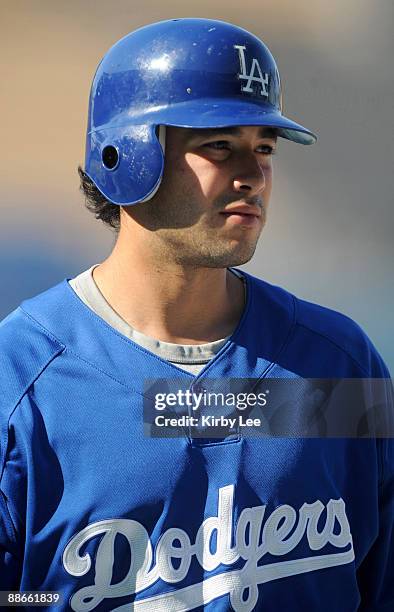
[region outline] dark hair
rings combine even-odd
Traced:
[[[101,192],[96,187],[93,182],[83,170],[81,166],[78,166],[78,172],[80,179],[80,189],[83,193],[85,197],[85,205],[88,210],[94,213],[95,217],[113,229],[118,233],[120,229],[120,206],[109,202]]]

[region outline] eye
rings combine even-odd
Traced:
[[[205,148],[209,148],[217,151],[224,150],[231,150],[231,145],[229,141],[221,140],[217,141],[213,141],[208,143],[206,143],[202,146]],[[266,155],[276,155],[276,150],[273,146],[266,144],[262,144],[257,147],[256,150],[259,153]]]
[[[276,149],[273,147],[269,145],[260,145],[258,148],[258,152],[263,154],[266,155],[275,155],[276,153]]]
[[[215,141],[207,143],[206,143],[202,146],[206,147],[211,148],[215,150],[225,150],[230,148],[230,143],[227,141],[221,140],[219,141]]]

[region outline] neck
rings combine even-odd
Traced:
[[[226,269],[185,267],[167,258],[156,258],[148,248],[143,249],[141,244],[135,245],[132,240],[125,241],[123,237],[119,236],[113,251],[109,257],[94,270],[94,279],[105,298],[116,312],[135,329],[149,336],[163,341],[181,344],[197,344],[214,341],[227,336],[233,332],[241,316],[244,305],[244,290],[242,281]]]

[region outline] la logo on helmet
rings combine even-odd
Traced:
[[[238,75],[240,79],[247,80],[246,86],[241,87],[241,91],[254,93],[250,83],[255,82],[260,83],[261,87],[261,95],[268,98],[268,92],[267,88],[269,80],[269,76],[268,73],[262,73],[261,68],[257,59],[253,58],[249,75],[246,69],[246,62],[245,53],[246,47],[242,45],[234,45],[234,48],[238,50],[240,63],[241,73]],[[255,75],[257,70],[257,76]]]

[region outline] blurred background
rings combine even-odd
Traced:
[[[366,331],[394,373],[393,310],[394,300],[392,228],[394,219],[393,174],[394,147],[393,112],[394,3],[390,0],[280,0],[248,0],[242,3],[202,0],[189,2],[145,0],[142,4],[128,0],[16,0],[1,3],[2,47],[1,115],[2,125],[0,208],[0,319],[17,306],[21,300],[35,294],[105,258],[113,246],[114,235],[85,210],[77,173],[77,163],[83,163],[86,120],[90,83],[99,60],[113,43],[130,31],[149,22],[176,17],[207,17],[233,22],[264,38],[277,60],[284,87],[284,106],[286,114],[318,134],[319,142],[310,148],[281,140],[275,161],[275,181],[268,222],[253,260],[244,267],[249,272],[284,287],[303,298],[339,310],[356,320]]]

